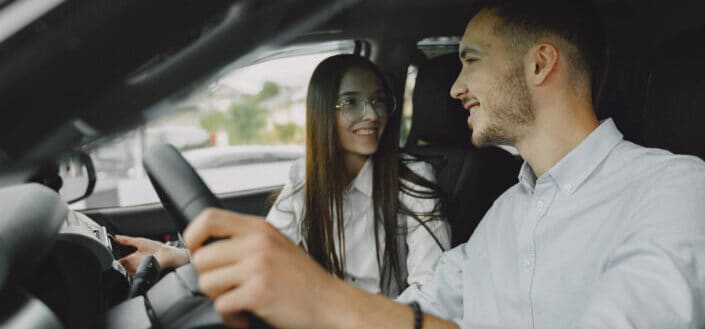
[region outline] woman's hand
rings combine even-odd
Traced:
[[[118,260],[126,270],[131,278],[132,277],[142,261],[147,256],[153,255],[156,259],[162,269],[177,267],[185,264],[189,262],[188,254],[187,250],[170,246],[160,242],[144,238],[116,235],[114,240],[121,244],[136,248],[136,251],[129,255]]]
[[[192,252],[192,262],[199,273],[199,284],[201,291],[212,299],[216,308],[228,326],[242,328],[247,326],[247,319],[242,312],[252,312],[270,324],[278,328],[334,328],[330,321],[346,319],[339,307],[344,300],[345,284],[325,271],[299,247],[295,245],[262,218],[213,209],[207,209],[187,229],[184,235],[185,242]],[[225,238],[206,245],[202,244],[210,238]]]

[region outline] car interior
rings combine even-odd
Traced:
[[[457,43],[478,1],[469,0],[340,0],[258,1],[254,0],[54,1],[39,7],[36,0],[0,0],[0,98],[4,116],[0,123],[0,294],[0,328],[216,328],[221,326],[210,301],[198,292],[194,268],[184,267],[151,280],[141,296],[129,296],[132,283],[114,261],[132,251],[113,242],[115,233],[163,240],[178,239],[178,235],[199,210],[211,206],[257,215],[267,215],[273,195],[281,186],[213,195],[174,149],[154,149],[145,156],[145,166],[163,203],[73,211],[52,187],[55,172],[47,171],[62,155],[92,144],[101,144],[126,130],[170,113],[171,106],[229,69],[246,66],[284,47],[352,39],[355,54],[368,57],[382,68],[398,99],[403,99],[410,67],[417,69],[412,98],[411,126],[404,145],[407,151],[429,161],[435,169],[446,217],[451,225],[453,247],[465,242],[495,199],[516,181],[521,158],[505,149],[472,147],[466,123],[467,113],[448,91],[459,70]],[[613,118],[627,140],[705,159],[705,20],[705,2],[698,0],[594,0],[606,24],[606,64],[594,78],[594,101],[599,118]],[[429,46],[421,40],[446,40]]]

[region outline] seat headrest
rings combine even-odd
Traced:
[[[457,55],[453,53],[430,59],[418,68],[416,83],[413,94],[413,112],[411,129],[415,138],[430,144],[457,145],[467,146],[470,142],[471,134],[467,126],[468,112],[464,109],[459,101],[450,97],[450,89],[460,71],[461,67]]]
[[[643,141],[645,145],[668,149],[675,153],[690,154],[705,159],[705,43],[701,42],[705,29],[701,28],[677,36],[656,49],[662,49],[654,57],[650,64],[649,80],[643,116]]]

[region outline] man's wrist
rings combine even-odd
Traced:
[[[318,304],[322,305],[319,312],[326,317],[319,322],[319,328],[351,329],[364,328],[414,328],[416,314],[415,316],[413,308],[405,304],[400,304],[380,295],[370,293],[359,288],[348,284],[341,280],[336,279],[335,286],[330,291],[336,294],[331,302]],[[428,320],[419,313],[420,321]]]
[[[337,278],[331,278],[330,286],[325,291],[329,293],[325,303],[317,303],[321,309],[317,312],[321,317],[319,324],[321,328],[347,329],[364,327],[364,323],[361,321],[364,314],[362,314],[363,310],[359,307],[361,298],[364,297],[356,287],[352,286]]]

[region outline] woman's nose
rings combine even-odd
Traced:
[[[378,115],[373,106],[368,102],[364,102],[363,105],[363,113],[362,120],[364,120],[373,121],[378,119]]]

